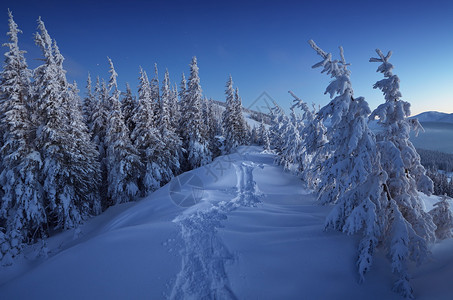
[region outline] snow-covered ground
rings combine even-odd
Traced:
[[[394,278],[387,260],[382,253],[377,253],[374,265],[364,284],[359,284],[355,265],[357,238],[336,232],[323,230],[325,217],[331,208],[317,205],[311,192],[305,189],[301,181],[273,164],[274,155],[261,152],[260,147],[241,147],[236,154],[219,157],[212,163],[183,175],[141,201],[112,207],[103,214],[90,220],[81,227],[81,232],[64,232],[48,240],[49,259],[31,259],[35,253],[30,249],[25,253],[29,258],[18,261],[14,266],[0,270],[0,299],[6,299],[213,299],[400,299],[391,289]],[[453,299],[453,286],[448,283],[453,275],[453,240],[448,240],[433,246],[431,259],[418,267],[411,266],[412,284],[417,299]],[[436,197],[424,197],[427,209],[436,201]]]

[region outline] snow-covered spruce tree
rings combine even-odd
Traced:
[[[90,206],[85,195],[81,195],[79,190],[87,171],[85,167],[76,169],[71,167],[80,150],[77,139],[74,135],[74,131],[71,127],[72,121],[69,117],[71,108],[70,87],[66,80],[65,73],[62,64],[64,59],[55,43],[53,43],[42,21],[38,18],[38,27],[41,32],[35,34],[35,43],[40,46],[44,56],[42,65],[34,70],[34,80],[37,102],[38,127],[36,133],[36,146],[41,153],[43,161],[40,177],[43,183],[44,197],[48,223],[53,229],[64,229],[76,226],[90,213]]]
[[[299,108],[299,104],[296,100],[295,103],[291,106],[290,111],[290,119],[295,135],[294,133],[295,138],[289,141],[289,157],[291,158],[293,165],[292,172],[301,175],[305,169],[305,165],[309,159],[304,143],[304,130],[307,123],[303,117],[306,113],[302,110],[303,114],[301,116],[297,111],[296,113],[296,108]]]
[[[107,179],[106,145],[105,141],[108,116],[110,109],[108,103],[108,98],[109,98],[107,86],[103,79],[101,84],[98,76],[96,82],[94,95],[96,100],[95,107],[93,114],[93,122],[89,131],[91,135],[91,140],[95,147],[98,153],[98,160],[100,167],[101,180],[100,191],[102,207],[104,209],[110,205],[107,200],[107,187],[108,189]]]
[[[258,128],[254,127],[254,129],[256,132],[257,133],[253,133],[253,130],[252,132],[252,136],[255,134],[254,142],[259,145],[263,145],[264,143],[263,144],[262,133],[262,129],[264,132],[265,128],[262,119]]]
[[[154,123],[154,113],[153,109],[150,85],[146,72],[140,68],[140,73],[138,91],[138,105],[135,110],[133,118],[135,127],[131,135],[132,142],[139,152],[140,158],[143,165],[141,172],[139,184],[143,196],[159,188],[163,179],[163,174],[162,165],[164,165],[163,156],[165,149],[165,143],[161,140],[161,136],[159,131]]]
[[[67,164],[67,173],[72,175],[72,183],[74,186],[73,190],[77,199],[81,200],[84,207],[87,206],[90,214],[97,214],[101,213],[101,204],[99,190],[100,178],[100,169],[98,159],[99,154],[95,146],[90,140],[90,134],[83,117],[83,110],[78,88],[75,81],[72,85],[67,82],[66,76],[66,72],[63,67],[64,58],[61,54],[55,40],[52,45],[58,72],[56,76],[61,86],[66,88],[63,92],[63,105],[61,109],[66,111],[69,124],[69,130],[68,134],[71,138],[73,143],[69,145],[70,157],[66,158]]]
[[[287,137],[289,136],[292,131],[293,125],[290,118],[286,115],[284,111],[283,110],[279,113],[281,114],[278,120],[279,121],[279,125],[278,126],[279,130],[278,137],[275,137],[275,141],[278,146],[274,147],[279,155],[280,156],[287,151],[286,150],[286,149],[289,145],[286,144]],[[278,163],[278,158],[277,156],[276,162]]]
[[[332,55],[325,52],[310,40],[311,47],[324,59],[312,68],[322,67],[322,72],[329,75],[334,79],[325,90],[333,99],[319,111],[318,115],[324,120],[330,119],[331,126],[327,129],[328,143],[323,147],[328,147],[332,154],[324,163],[321,172],[321,180],[319,194],[319,199],[323,204],[334,203],[334,207],[326,219],[326,228],[332,228],[350,234],[360,233],[362,237],[358,251],[358,270],[361,281],[372,264],[373,254],[380,240],[382,239],[387,217],[385,208],[388,200],[384,185],[387,176],[380,166],[380,159],[374,136],[367,124],[367,118],[370,112],[367,102],[361,97],[354,99],[349,70],[343,54],[343,50],[340,46],[340,60],[332,60]]]
[[[296,107],[302,110],[302,119],[299,125],[299,131],[301,142],[301,149],[299,149],[299,155],[297,155],[296,160],[303,179],[304,179],[308,186],[315,189],[318,182],[318,177],[319,170],[328,155],[324,146],[327,141],[325,136],[326,130],[321,118],[317,118],[314,109],[311,111],[307,104],[297,97],[293,92],[289,91],[289,92],[294,98],[293,103],[293,107]]]
[[[157,117],[159,118],[158,121],[158,126],[164,128],[169,129],[171,126],[171,122],[170,117],[171,119],[170,110],[170,103],[171,97],[170,82],[168,68],[165,73],[164,78],[162,84],[162,93],[160,99],[160,104],[159,111]]]
[[[186,170],[193,169],[208,163],[212,160],[212,155],[209,149],[209,143],[206,136],[203,136],[202,100],[202,90],[200,84],[200,80],[198,72],[197,60],[194,56],[190,66],[191,70],[186,93],[185,92],[182,116],[182,133],[183,145],[186,150],[186,163],[185,168]]]
[[[181,118],[181,114],[180,107],[178,99],[178,91],[176,83],[170,93],[170,120],[172,128],[174,128],[175,132],[179,133],[179,123]]]
[[[258,130],[256,127],[256,126],[255,124],[252,128],[250,135],[250,143],[253,144],[257,144],[259,143]]]
[[[2,265],[12,265],[12,259],[19,254],[24,243],[33,243],[39,238],[46,235],[46,216],[43,202],[42,189],[38,176],[42,164],[40,154],[36,151],[32,141],[32,126],[27,105],[31,95],[30,71],[24,57],[25,51],[20,50],[18,44],[18,35],[20,31],[13,19],[12,13],[8,10],[9,16],[9,43],[3,44],[8,50],[5,54],[5,63],[0,76],[0,125],[3,139],[0,151],[2,157],[0,179],[3,190],[0,209],[0,260]]]
[[[433,192],[433,183],[425,174],[425,169],[420,163],[420,158],[409,139],[409,134],[411,129],[418,131],[421,127],[417,120],[408,120],[407,118],[410,114],[410,103],[400,100],[402,96],[399,90],[399,78],[392,73],[393,66],[389,61],[391,54],[390,50],[386,56],[377,48],[378,58],[371,58],[369,62],[381,62],[377,71],[383,73],[385,78],[377,82],[374,87],[382,90],[385,98],[385,103],[380,105],[371,115],[370,119],[378,118],[378,124],[382,127],[382,131],[377,135],[379,151],[382,159],[382,166],[388,175],[386,187],[390,196],[393,213],[389,218],[388,231],[394,234],[392,239],[386,246],[392,258],[392,265],[394,272],[400,276],[393,289],[404,295],[409,297],[413,294],[408,281],[406,266],[407,259],[420,263],[428,253],[428,248],[427,244],[435,240],[435,225],[430,214],[423,211],[423,205],[417,190],[429,195]]]
[[[446,195],[442,196],[440,201],[434,204],[435,207],[429,212],[433,219],[434,223],[437,227],[435,231],[436,238],[439,240],[447,239],[452,237],[453,221],[453,217],[452,213],[450,209],[450,205],[447,200],[450,199]]]
[[[157,124],[159,119],[158,118],[160,110],[160,100],[161,102],[160,95],[159,80],[157,63],[155,63],[154,66],[154,77],[151,79],[150,84],[151,97],[154,116],[157,118],[153,121]]]
[[[301,121],[297,117],[295,111],[295,107],[292,105],[290,118],[285,119],[288,120],[282,128],[282,132],[283,131],[281,136],[282,142],[281,150],[277,159],[277,163],[283,166],[285,170],[298,174],[299,172],[299,165],[298,158],[304,154],[302,150],[302,141],[301,141],[299,128]]]
[[[225,135],[225,141],[224,145],[226,152],[231,152],[235,148],[240,145],[246,144],[248,141],[248,134],[249,128],[248,128],[242,113],[242,102],[239,93],[238,89],[234,90],[233,85],[231,74],[228,81],[227,81],[225,93],[226,95],[226,108],[223,114],[222,119],[223,130]]]
[[[71,174],[79,174],[75,179],[77,186],[75,192],[79,198],[84,199],[85,202],[89,204],[90,209],[90,213],[97,215],[102,212],[99,190],[101,182],[100,164],[98,160],[100,153],[96,150],[96,146],[91,142],[88,128],[84,122],[78,88],[75,81],[70,87],[69,92],[69,112],[68,116],[71,130],[70,134],[73,138],[72,151],[71,163],[69,167]]]
[[[99,172],[99,164],[97,161],[98,153],[95,146],[91,143],[89,131],[84,121],[82,109],[82,104],[76,82],[72,84],[68,84],[66,77],[66,72],[63,68],[63,64],[64,58],[61,54],[55,40],[54,39],[53,46],[55,60],[57,63],[59,72],[58,77],[61,86],[67,86],[63,95],[65,96],[64,107],[67,111],[70,128],[69,134],[73,142],[70,146],[71,156],[69,159],[68,173],[72,175],[72,184],[75,186],[74,191],[77,198],[82,200],[84,206],[88,204],[90,214],[99,214],[101,210],[98,191],[100,175]]]
[[[109,74],[110,72],[109,89],[111,92],[109,99],[109,115],[107,125],[105,142],[106,144],[106,151],[108,191],[109,203],[114,204],[128,202],[135,199],[139,191],[138,186],[138,182],[142,165],[137,151],[131,142],[127,128],[125,124],[119,100],[120,93],[117,86],[117,74],[110,58],[108,58],[110,67]]]
[[[83,112],[84,120],[87,126],[87,128],[92,128],[94,110],[95,112],[96,108],[96,101],[95,96],[92,91],[92,82],[90,74],[88,74],[86,89],[86,95],[84,99],[83,100]]]
[[[9,37],[9,42],[2,45],[4,47],[8,47],[9,50],[4,54],[5,58],[5,62],[2,73],[4,75],[0,78],[3,89],[0,94],[0,118],[6,118],[5,113],[14,106],[14,101],[10,101],[10,97],[15,98],[19,96],[26,105],[28,101],[27,100],[33,92],[32,87],[30,82],[31,72],[28,68],[24,55],[26,52],[19,49],[18,42],[18,34],[22,33],[13,19],[12,12],[8,10],[9,18],[9,31],[6,33]],[[3,135],[6,133],[8,125],[5,121],[0,124],[0,147],[2,147],[4,143],[4,139]],[[15,95],[20,92],[20,96]]]
[[[216,135],[221,135],[221,124],[215,114],[213,100],[204,99],[203,116],[206,128],[206,132],[209,144],[209,148],[212,154],[213,159],[221,154],[221,144],[218,139]]]
[[[129,83],[126,83],[126,92],[121,102],[121,107],[125,122],[127,128],[130,133],[134,130],[135,124],[133,120],[133,116],[135,109],[137,105],[137,102],[135,98],[132,94],[132,92]]]
[[[246,122],[242,113],[242,100],[240,96],[239,95],[239,91],[237,87],[235,90],[234,113],[234,124],[236,135],[236,139],[240,145],[244,145],[248,143],[249,135],[250,128]]]
[[[275,106],[270,109],[271,117],[271,124],[269,130],[269,134],[270,144],[276,151],[278,153],[280,152],[283,142],[281,136],[283,132],[283,127],[284,125],[287,121],[287,117],[284,112],[282,108],[280,108],[275,102]]]
[[[270,151],[270,143],[268,131],[264,125],[264,123],[262,119],[260,125],[258,132],[259,140],[259,144],[264,146],[264,150]]]
[[[166,183],[170,181],[173,176],[180,173],[180,162],[182,155],[182,142],[171,122],[171,105],[172,97],[170,85],[169,73],[167,69],[166,71],[162,85],[162,89],[160,109],[159,120],[159,128],[161,136],[161,140],[165,143],[164,153],[162,155],[163,162],[162,166],[162,183]]]
[[[307,168],[311,157],[306,149],[304,134],[305,127],[310,125],[310,122],[313,122],[313,116],[308,108],[307,104],[305,103],[292,92],[290,91],[288,92],[294,97],[293,104],[291,107],[291,119],[294,129],[297,133],[297,138],[293,142],[292,150],[293,162],[296,168],[294,171],[298,174],[302,175]],[[302,116],[296,114],[295,109],[298,108],[302,110]]]
[[[106,118],[104,113],[100,114],[100,111],[104,111],[104,104],[100,105],[102,98],[101,85],[99,76],[98,76],[94,87],[93,98],[93,109],[91,118],[92,120],[88,127],[92,140],[98,148],[98,142],[94,140],[96,140],[96,135],[99,140],[99,134],[102,130],[104,132],[103,136],[105,136],[105,122]]]
[[[99,78],[97,79],[95,90],[96,103],[95,110],[93,114],[93,122],[90,131],[92,138],[93,143],[95,144],[100,155],[101,161],[105,156],[105,141],[106,129],[108,120],[109,108],[108,101],[109,97],[107,85],[103,78],[101,84]]]
[[[209,114],[208,105],[208,99],[205,97],[204,96],[201,100],[201,108],[202,122],[202,126],[201,135],[205,137],[208,141],[209,143],[209,132],[208,125],[209,121],[208,112]]]
[[[187,102],[186,98],[187,94],[187,83],[184,72],[183,74],[182,72],[182,76],[180,84],[180,89],[178,94],[179,98],[179,103],[180,113],[178,123],[178,129],[177,131],[181,138],[182,140],[185,132],[183,118],[182,120],[183,113],[186,109]]]
[[[332,100],[318,112],[318,117],[324,120],[329,120],[331,124],[326,133],[329,142],[324,146],[333,154],[324,163],[321,170],[322,175],[319,190],[319,199],[322,204],[336,203],[338,198],[341,196],[354,185],[354,181],[351,180],[350,175],[354,160],[353,154],[358,155],[357,150],[351,147],[361,139],[365,137],[369,139],[372,135],[367,126],[362,124],[362,118],[367,117],[369,113],[368,105],[364,102],[363,98],[354,99],[352,86],[350,80],[350,72],[347,68],[348,64],[344,61],[343,50],[340,46],[340,52],[341,60],[332,60],[332,55],[323,51],[313,41],[309,41],[310,45],[324,60],[314,65],[313,68],[322,67],[322,73],[329,75],[333,80],[326,89],[325,94],[329,94]],[[363,107],[354,107],[356,102],[363,102]],[[358,166],[367,170],[371,170],[365,166]],[[371,160],[364,162],[368,165]],[[353,107],[359,111],[352,111]]]
[[[239,141],[237,139],[237,135],[235,131],[236,130],[235,121],[235,108],[236,110],[235,101],[235,97],[232,78],[231,74],[226,84],[226,88],[225,92],[226,98],[226,107],[223,113],[222,118],[223,131],[225,136],[224,150],[228,153],[239,145]]]

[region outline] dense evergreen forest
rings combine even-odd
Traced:
[[[42,19],[38,19],[38,31],[35,35],[35,43],[42,51],[42,64],[32,71],[28,68],[24,51],[19,49],[18,36],[21,32],[9,11],[9,42],[3,45],[7,48],[0,83],[0,144],[1,148],[0,181],[2,187],[0,213],[0,258],[3,265],[9,265],[25,244],[31,244],[41,241],[44,254],[46,250],[45,238],[59,231],[75,227],[91,216],[98,215],[110,206],[144,197],[170,181],[174,176],[210,162],[215,156],[243,144],[247,144],[252,135],[252,128],[245,122],[238,88],[234,89],[231,75],[226,84],[226,104],[222,107],[203,97],[196,57],[191,60],[188,80],[183,73],[179,88],[170,82],[168,69],[160,82],[156,65],[151,81],[145,70],[139,68],[137,98],[128,84],[122,92],[117,83],[117,73],[111,58],[105,59],[110,68],[108,81],[97,77],[94,82],[88,74],[86,90],[82,98],[77,83],[68,82],[63,64],[64,60],[55,40],[51,38]],[[219,139],[219,135],[225,135],[227,139]],[[259,138],[254,128],[254,139]]]

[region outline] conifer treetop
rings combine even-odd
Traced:
[[[115,70],[112,60],[108,57],[106,58],[108,59],[110,68],[109,69],[110,77],[108,87],[110,92],[111,91],[113,87],[113,92],[116,93],[118,92],[117,79],[118,74],[117,73]]]
[[[382,64],[378,66],[377,72],[383,73],[385,78],[377,82],[373,85],[373,88],[377,88],[381,89],[384,94],[386,102],[393,101],[399,101],[402,95],[399,89],[399,85],[400,81],[398,77],[392,73],[394,66],[388,61],[392,55],[392,51],[388,51],[387,55],[385,57],[380,49],[376,49],[376,53],[378,54],[379,58],[370,58],[369,62],[381,62]]]
[[[15,46],[15,47],[18,51],[18,33],[22,33],[22,32],[19,28],[18,30],[18,26],[14,21],[12,12],[8,9],[8,13],[9,19],[8,21],[9,25],[9,30],[7,33],[7,34],[9,37],[11,43],[4,43],[3,46],[6,46],[11,48],[11,46]]]

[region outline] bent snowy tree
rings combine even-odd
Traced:
[[[336,204],[326,220],[326,228],[332,228],[350,234],[361,233],[362,237],[358,251],[358,269],[361,281],[372,264],[373,252],[382,238],[383,224],[385,224],[385,206],[386,196],[383,185],[388,175],[380,167],[380,159],[373,134],[367,124],[367,118],[370,112],[368,105],[363,97],[354,98],[348,65],[345,60],[341,46],[340,49],[340,60],[332,60],[332,55],[325,52],[310,40],[311,47],[324,59],[312,68],[322,67],[324,72],[334,78],[324,93],[330,94],[332,100],[318,112],[318,118],[331,122],[326,132],[328,139],[324,151],[331,154],[321,168],[321,179],[318,198],[322,204]]]
[[[410,114],[410,103],[401,100],[402,95],[399,89],[399,78],[392,73],[393,65],[388,61],[393,52],[389,51],[386,56],[377,48],[378,58],[371,58],[369,62],[380,62],[377,72],[383,73],[385,78],[375,83],[374,88],[378,88],[384,93],[385,103],[381,104],[370,116],[371,120],[378,119],[378,123],[382,129],[377,136],[377,143],[381,158],[382,167],[387,173],[386,187],[389,194],[389,212],[384,234],[388,237],[385,246],[392,260],[392,269],[400,278],[395,284],[394,289],[407,297],[412,297],[412,290],[409,285],[406,265],[408,259],[420,263],[428,253],[428,243],[435,241],[435,232],[436,226],[433,222],[431,215],[423,211],[423,205],[417,191],[430,195],[433,190],[433,183],[425,174],[425,170],[420,161],[420,157],[409,139],[410,130],[420,131],[421,126],[416,119],[408,120],[407,118]]]

